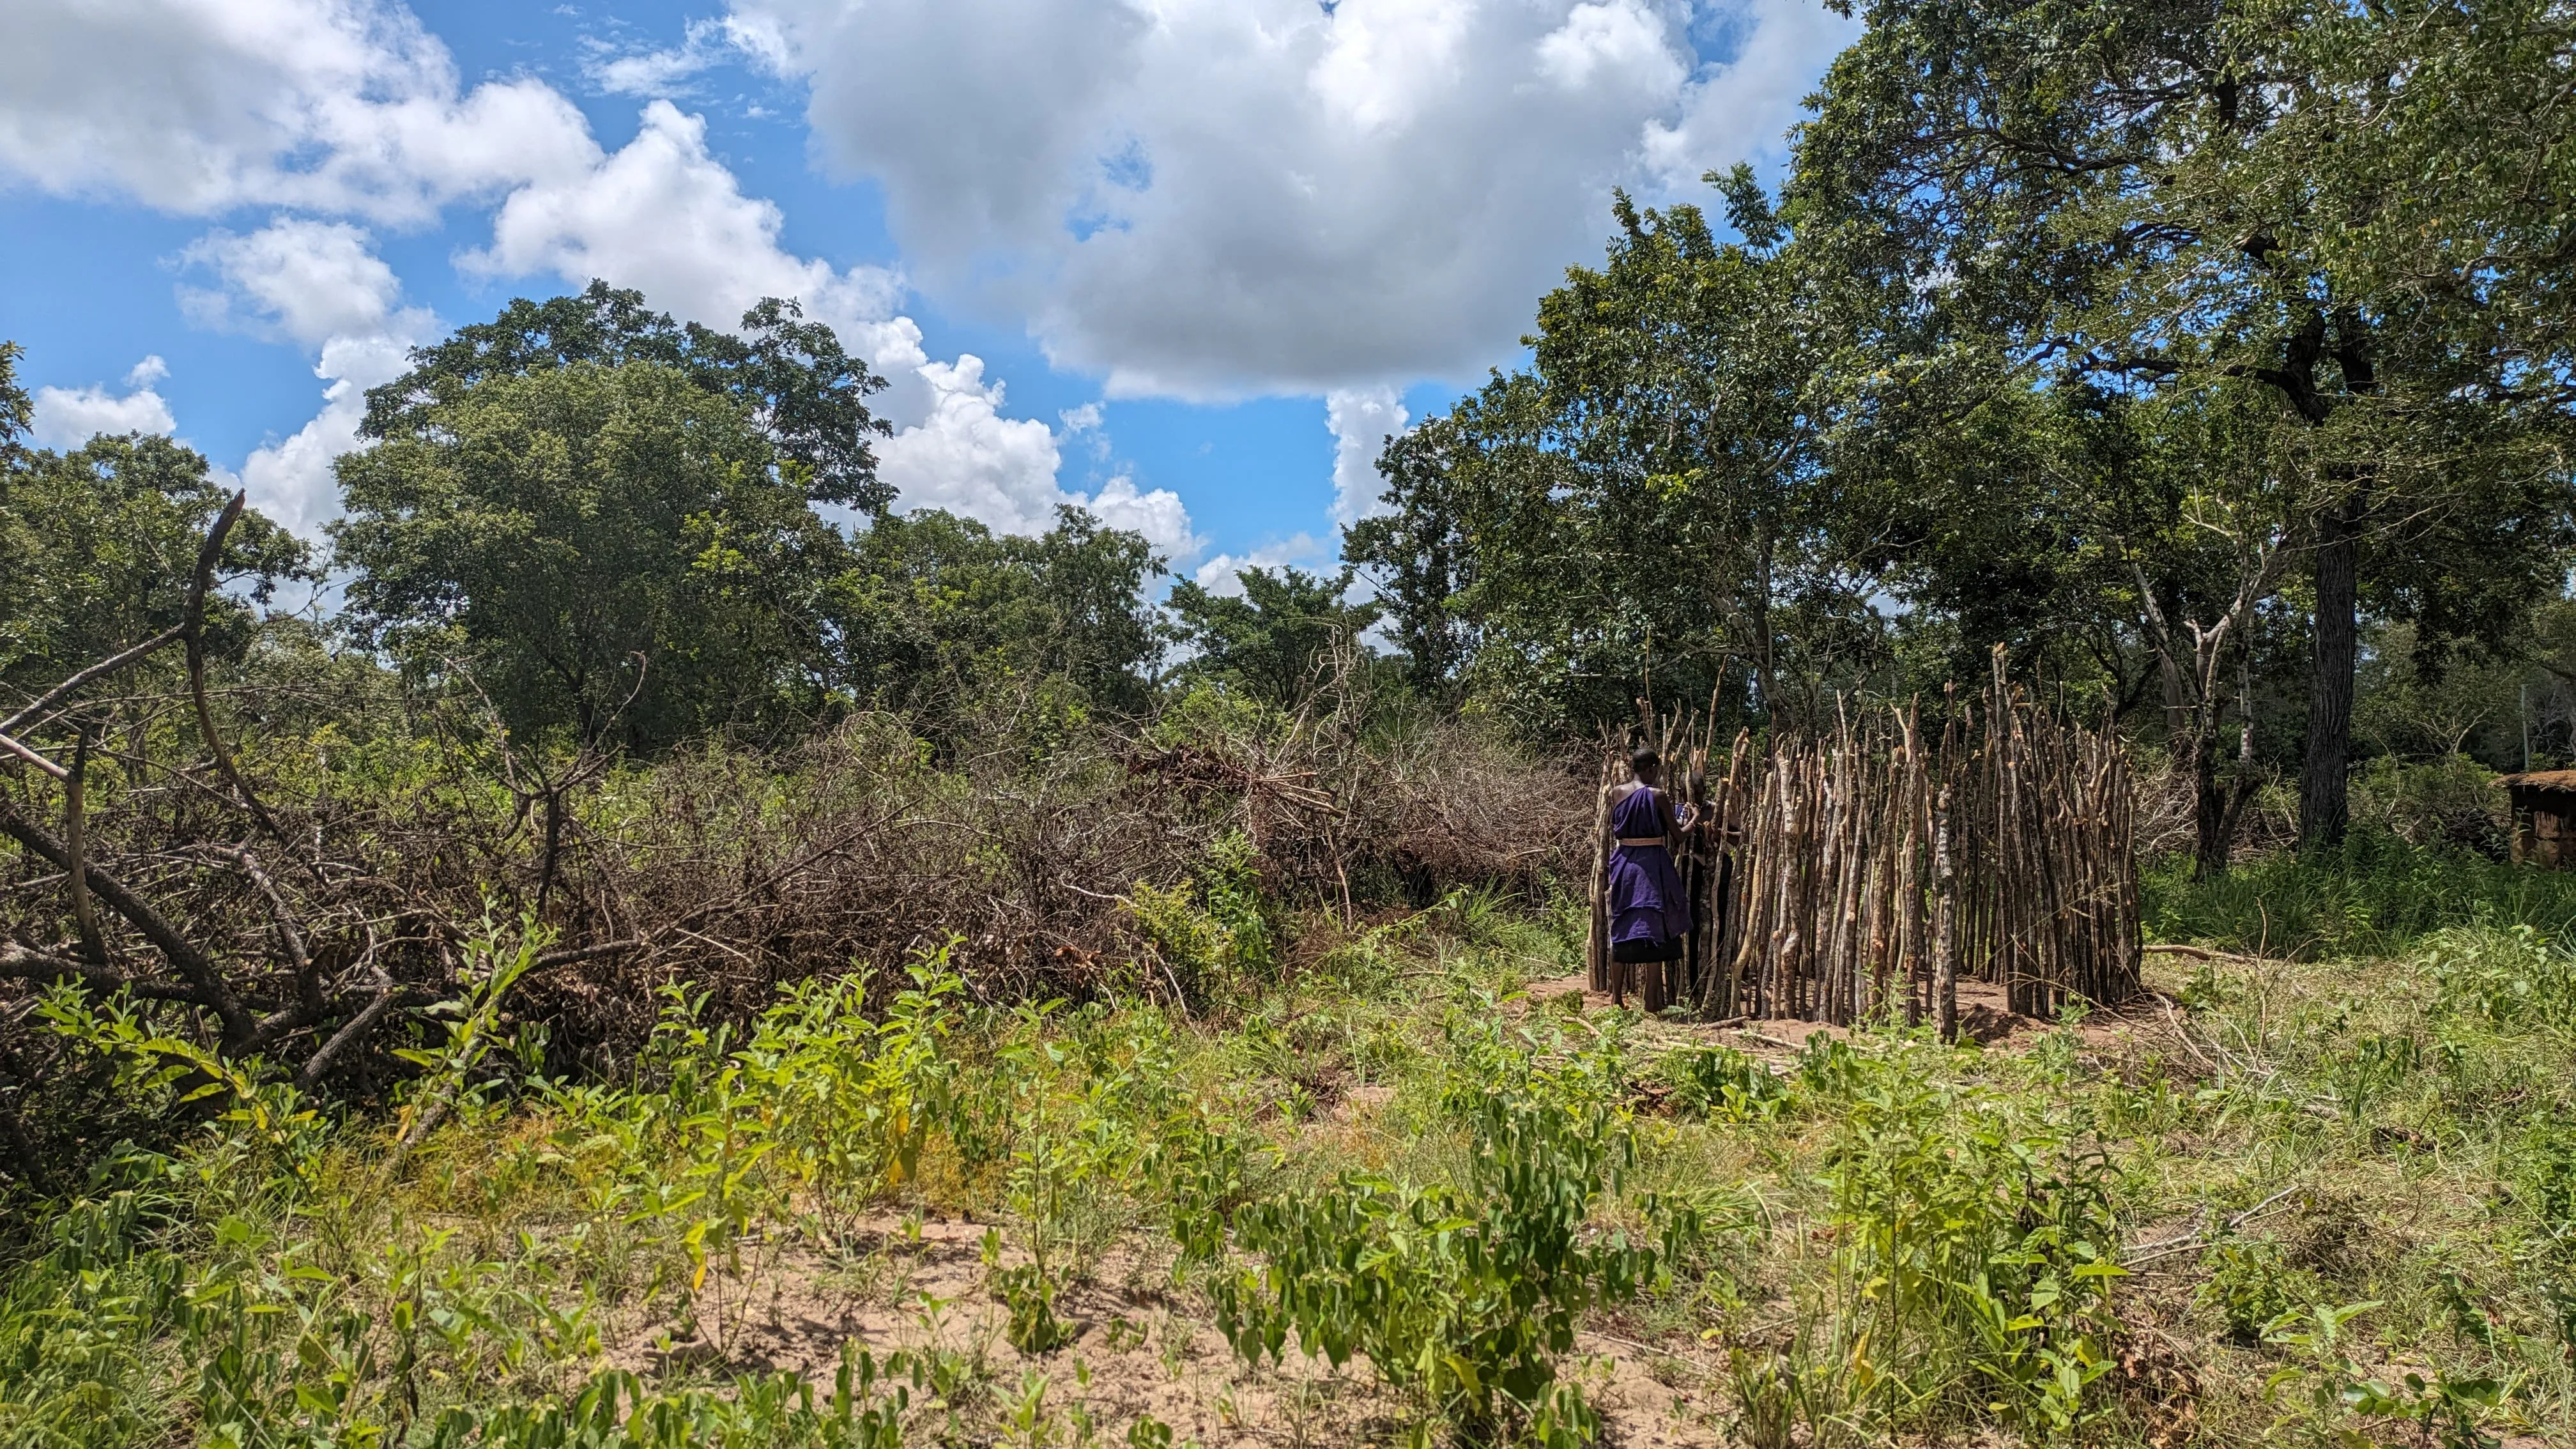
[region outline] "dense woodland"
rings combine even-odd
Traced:
[[[1527,359],[1385,445],[1382,508],[1347,531],[1338,574],[1252,569],[1217,591],[1077,509],[1034,538],[899,505],[876,471],[869,363],[783,298],[715,331],[602,282],[459,329],[373,393],[325,536],[300,539],[243,505],[196,452],[148,434],[38,450],[9,345],[0,372],[0,1444],[404,1445],[1514,1443],[2544,1444],[2576,1432],[2576,883],[2507,862],[2499,772],[2576,759],[2576,12],[2554,0],[2318,5],[2292,0],[1885,0],[1812,97],[1784,174],[1711,173],[1706,204],[1614,202],[1605,257],[1537,300]],[[1641,717],[1786,743],[1898,708],[1940,729],[2002,671],[2027,699],[2126,748],[2152,955],[2147,998],[1796,1033],[1647,1015],[1581,988],[1595,783]]]

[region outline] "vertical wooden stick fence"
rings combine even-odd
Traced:
[[[1959,978],[2000,985],[2013,1011],[2049,1020],[2072,1000],[2114,1005],[2137,993],[2141,941],[2128,758],[2116,735],[2063,722],[2011,687],[1998,663],[1984,698],[1951,699],[1938,740],[1928,740],[1918,710],[1881,707],[1838,717],[1832,730],[1757,743],[1740,734],[1722,759],[1688,719],[1650,721],[1646,738],[1671,762],[1667,783],[1699,807],[1677,860],[1693,905],[1694,929],[1678,962],[1632,966],[1608,959],[1607,798],[1625,770],[1615,758],[1602,772],[1588,961],[1592,986],[1656,1011],[1677,1003],[1710,1018],[1801,1018],[1847,1025],[1864,1020],[1932,1021],[1945,1036],[1956,1033]]]

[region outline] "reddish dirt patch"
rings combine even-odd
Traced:
[[[847,1341],[875,1351],[935,1349],[963,1357],[1000,1402],[1018,1399],[1031,1374],[1046,1375],[1046,1406],[1059,1416],[1081,1407],[1113,1443],[1142,1415],[1171,1426],[1175,1443],[1194,1439],[1209,1449],[1387,1443],[1411,1411],[1359,1360],[1339,1371],[1290,1347],[1283,1362],[1248,1368],[1207,1320],[1206,1305],[1173,1285],[1167,1259],[1122,1245],[1085,1265],[1058,1303],[1059,1315],[1076,1330],[1071,1343],[1045,1355],[1021,1355],[1004,1340],[1005,1309],[991,1291],[981,1252],[984,1224],[924,1221],[917,1242],[890,1216],[856,1235],[866,1250],[836,1260],[804,1249],[788,1251],[740,1284],[748,1307],[725,1346],[696,1342],[661,1347],[667,1324],[630,1323],[612,1340],[611,1361],[637,1371],[789,1367],[828,1384]],[[1586,1335],[1566,1367],[1604,1414],[1614,1443],[1633,1449],[1700,1449],[1725,1443],[1714,1427],[1719,1400],[1701,1368],[1631,1345]]]

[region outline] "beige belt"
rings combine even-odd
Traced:
[[[1618,838],[1614,841],[1618,846],[1630,848],[1640,848],[1654,846],[1666,846],[1670,843],[1665,837],[1639,838],[1638,839]]]

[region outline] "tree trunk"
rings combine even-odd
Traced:
[[[1779,722],[1771,606],[1773,582],[1774,544],[1766,523],[1762,529],[1757,545],[1755,596],[1753,602],[1753,627],[1756,634],[1754,664],[1764,720],[1776,726]]]
[[[2244,798],[2250,798],[2253,782],[2250,777],[2238,780],[2233,790],[2220,783],[2214,721],[2196,729],[2186,742],[2187,762],[2194,784],[2195,880],[2209,880],[2226,873]],[[2214,716],[2214,705],[2207,711]]]
[[[1957,1039],[1956,947],[1955,943],[1957,888],[1951,852],[1951,786],[1945,783],[1940,786],[1934,809],[1934,852],[1935,902],[1931,936],[1933,967],[1932,995],[1936,1037],[1945,1042]]]
[[[2157,661],[2168,740],[2179,743],[2187,734],[2189,728],[2190,710],[2184,679],[2176,662],[2169,652],[2157,650]]]
[[[2301,780],[2299,830],[2302,849],[2339,845],[2348,827],[2347,781],[2356,665],[2357,572],[2361,501],[2356,498],[2338,505],[2320,520],[2315,566],[2316,604],[2308,726]]]

